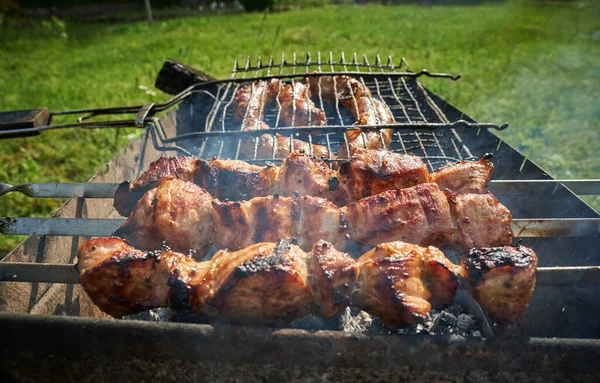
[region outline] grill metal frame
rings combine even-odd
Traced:
[[[582,328],[557,312],[551,295],[561,293],[561,300],[585,298],[583,302],[574,302],[582,317],[595,310],[593,304],[585,311],[589,298],[600,296],[600,289],[596,283],[598,272],[599,256],[590,253],[578,258],[564,257],[569,250],[576,253],[600,244],[600,237],[588,236],[576,238],[523,238],[523,244],[533,247],[540,256],[540,268],[549,270],[538,287],[531,306],[517,326],[509,328],[493,327],[500,340],[467,340],[452,344],[448,337],[430,336],[433,340],[425,340],[421,337],[382,337],[386,352],[398,352],[407,346],[416,352],[422,351],[423,361],[414,365],[420,373],[430,366],[438,370],[460,370],[477,367],[476,362],[498,366],[500,354],[503,360],[522,358],[511,365],[509,371],[531,371],[539,373],[564,373],[569,367],[579,373],[600,373],[600,367],[588,361],[600,352],[600,342],[596,339],[579,340],[575,338],[599,338],[600,327]],[[402,138],[401,133],[420,129],[435,136],[447,133],[465,143],[470,155],[463,158],[474,158],[489,152],[494,152],[496,169],[494,176],[496,181],[528,180],[531,184],[525,193],[507,193],[496,196],[518,218],[541,217],[540,212],[547,211],[547,204],[561,204],[547,217],[559,219],[574,217],[596,219],[600,216],[569,190],[564,184],[558,183],[532,162],[494,135],[490,130],[502,128],[492,124],[479,124],[444,100],[421,86],[423,93],[436,107],[444,118],[443,122],[410,123],[365,127],[363,129],[380,129],[392,126]],[[140,121],[148,128],[140,140],[134,142],[108,165],[106,174],[97,174],[91,181],[95,183],[112,184],[138,176],[161,153],[190,153],[189,148],[200,148],[190,142],[239,135],[244,137],[273,132],[287,132],[309,138],[314,127],[282,128],[259,132],[210,131],[190,133],[186,121],[198,111],[197,97],[205,97],[209,88],[216,84],[209,82],[190,88],[174,98],[181,102],[179,110],[159,119],[152,114],[161,108],[146,107]],[[300,340],[290,342],[291,352],[301,352],[310,345],[318,348],[323,339],[337,347],[352,339],[342,333],[311,333],[299,330],[276,330],[228,327],[218,328],[207,325],[164,324],[164,326],[131,321],[112,322],[48,316],[39,317],[0,313],[1,332],[26,336],[27,329],[74,327],[78,334],[67,337],[73,341],[105,343],[81,335],[78,329],[93,328],[93,332],[109,328],[116,333],[160,331],[180,339],[190,334],[207,342],[228,341],[240,333],[259,334],[262,343],[243,343],[249,353],[260,353],[261,347],[276,347],[280,339],[272,334],[294,332]],[[0,290],[0,305],[5,311],[66,315],[105,317],[91,303],[79,285],[73,284],[46,283],[41,281],[32,283],[2,283]],[[11,262],[71,264],[78,246],[86,237],[49,237],[33,234],[6,258]],[[116,219],[110,199],[72,198],[56,214],[56,218]],[[461,359],[460,366],[438,355],[451,355],[443,350],[473,351],[471,361]],[[332,366],[348,367],[348,363],[357,363],[360,353],[353,353],[348,357],[330,361]],[[279,363],[276,353],[257,360],[245,359],[243,363]],[[342,135],[347,126],[327,126],[318,133]],[[569,272],[557,279],[548,266],[565,266]],[[394,73],[390,77],[412,79],[428,72]],[[545,188],[548,183],[554,183],[551,192],[546,190],[544,199],[530,192]],[[15,343],[11,348],[25,361],[29,356]],[[431,169],[440,165],[443,160],[431,156],[427,162]],[[571,338],[554,340],[527,338],[531,336],[546,336],[550,333],[557,337]],[[535,366],[531,361],[545,355],[551,363]],[[238,84],[251,79],[233,76],[224,83]],[[541,316],[549,321],[536,329],[531,325]],[[248,59],[244,68],[250,70],[269,70],[260,65],[251,66]],[[582,363],[565,356],[565,351],[580,356]],[[376,363],[358,363],[366,369],[377,369]],[[278,74],[282,78],[297,78],[301,73]],[[314,363],[312,356],[299,359],[299,363]],[[207,352],[192,352],[194,358],[205,358]],[[283,68],[299,68],[296,59]],[[359,344],[371,344],[373,337],[367,336]],[[238,76],[249,71],[237,71],[235,63],[233,73]],[[507,335],[518,335],[520,340],[513,342]],[[237,363],[233,355],[222,360]],[[384,366],[391,368],[394,362],[385,360]],[[159,349],[151,352],[155,358],[161,353]],[[138,341],[148,347],[153,341]],[[102,114],[89,111],[88,117]],[[263,162],[268,159],[255,159],[249,162]],[[65,352],[67,359],[72,357],[71,352]],[[382,62],[378,59],[373,69]],[[175,345],[164,348],[171,351]],[[234,349],[226,346],[225,351]]]

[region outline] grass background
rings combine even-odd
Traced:
[[[183,18],[157,22],[150,27],[144,22],[113,24],[80,24],[55,20],[25,27],[15,27],[4,21],[0,28],[0,110],[13,110],[44,106],[56,111],[75,108],[116,106],[165,101],[168,95],[152,92],[155,76],[166,58],[174,58],[221,78],[228,77],[234,58],[275,55],[333,50],[336,57],[341,52],[400,57],[405,56],[413,68],[462,74],[463,78],[457,82],[422,78],[424,84],[478,120],[512,124],[500,136],[558,178],[600,178],[600,104],[600,2],[552,3],[510,1],[476,6],[330,6],[264,15],[258,14]],[[86,181],[125,145],[137,131],[130,129],[89,131],[69,130],[47,132],[37,137],[0,141],[0,182],[13,183],[40,181]],[[34,199],[12,194],[0,199],[0,216],[49,216],[63,200]],[[0,235],[0,256],[16,245],[20,237]],[[600,200],[591,196],[588,200],[598,209]]]

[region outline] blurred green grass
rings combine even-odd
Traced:
[[[341,52],[400,57],[405,56],[413,68],[462,74],[459,82],[423,78],[425,85],[480,121],[510,122],[511,127],[500,136],[558,178],[598,178],[600,174],[600,107],[600,5],[594,2],[565,6],[516,1],[476,6],[330,6],[265,15],[261,14],[183,18],[156,22],[152,27],[143,22],[117,24],[83,24],[49,21],[32,28],[0,25],[0,110],[13,110],[45,106],[55,111],[77,108],[118,106],[163,101],[169,97],[161,93],[149,94],[143,87],[152,89],[156,74],[166,58],[174,58],[220,78],[228,77],[234,58],[262,56],[311,52]],[[81,131],[75,130],[49,131],[38,137],[0,141],[0,182],[15,183],[34,181],[86,181],[123,147],[137,131],[130,129]],[[48,216],[64,201],[31,199],[18,195],[9,195],[0,199],[0,216]],[[0,255],[15,246],[20,237],[0,236]],[[598,208],[600,201],[596,196],[586,199]]]

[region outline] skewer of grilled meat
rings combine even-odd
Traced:
[[[340,249],[359,247],[366,250],[382,242],[400,240],[423,245],[451,245],[466,250],[475,247],[503,246],[512,244],[511,213],[490,194],[469,194],[457,195],[442,192],[435,183],[427,183],[404,189],[391,190],[353,202],[341,208],[322,198],[304,195],[260,197],[238,202],[213,200],[198,186],[184,181],[167,179],[162,181],[157,188],[146,193],[135,208],[132,214],[115,234],[126,239],[136,247],[147,249],[156,248],[156,241],[164,241],[176,251],[195,250],[201,257],[209,245],[214,243],[218,248],[240,249],[255,243],[280,239],[295,240],[301,248],[308,250],[319,239],[327,240]],[[150,240],[141,233],[150,233]],[[207,227],[215,227],[213,232]]]
[[[355,120],[355,125],[382,125],[394,123],[393,115],[385,103],[373,97],[368,87],[361,81],[355,78],[341,75],[343,76],[311,76],[306,79],[313,94],[321,94],[326,100],[336,100],[343,105],[352,115]],[[378,131],[367,131],[363,132],[359,129],[353,129],[346,132],[348,145],[341,145],[339,154],[339,158],[347,158],[359,148],[374,149],[387,149],[391,142],[393,129],[382,129]]]
[[[208,191],[213,197],[221,199],[242,200],[263,196],[274,195],[288,196],[296,192],[303,194],[326,198],[340,206],[356,200],[388,190],[400,189],[432,181],[438,183],[442,190],[449,189],[458,194],[467,193],[484,193],[492,174],[494,166],[487,157],[475,162],[467,161],[441,168],[430,174],[422,160],[415,156],[383,151],[362,149],[356,151],[349,161],[341,162],[337,170],[331,169],[325,161],[302,153],[291,153],[281,166],[256,166],[237,160],[200,160],[193,157],[162,157],[150,164],[149,169],[135,181],[122,183],[115,194],[114,206],[121,215],[128,216],[137,202],[145,192],[157,186],[161,179],[171,178],[194,182]]]
[[[235,252],[220,250],[209,261],[197,262],[189,256],[166,249],[146,253],[130,246],[119,238],[94,238],[84,243],[78,250],[78,268],[82,285],[95,304],[111,315],[118,317],[157,307],[170,307],[176,309],[192,309],[202,315],[221,318],[232,323],[256,325],[283,324],[309,312],[329,318],[351,304],[377,316],[390,328],[411,326],[428,317],[431,308],[440,309],[454,301],[459,278],[466,276],[468,281],[476,278],[477,290],[469,289],[494,319],[512,324],[525,311],[534,288],[537,258],[533,250],[520,246],[475,250],[457,266],[451,263],[439,249],[400,242],[382,243],[355,260],[326,241],[318,241],[308,253],[285,241],[256,244]],[[516,267],[519,284],[480,282],[482,273],[495,274],[495,278],[514,279]]]
[[[411,326],[428,317],[431,308],[442,308],[453,302],[457,288],[459,268],[446,259],[441,251],[432,247],[425,248],[401,242],[382,244],[355,260],[326,241],[318,241],[309,253],[285,241],[274,243],[259,243],[235,252],[220,250],[209,261],[197,262],[190,257],[167,249],[147,253],[131,247],[117,237],[92,239],[83,244],[78,251],[78,268],[82,285],[92,299],[103,311],[118,317],[157,307],[167,307],[192,309],[204,316],[221,318],[230,323],[252,325],[282,325],[310,312],[329,318],[351,304],[378,316],[390,328]]]

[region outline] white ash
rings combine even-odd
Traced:
[[[429,319],[412,327],[396,330],[395,333],[408,335],[415,334],[448,335],[475,337],[482,337],[481,323],[476,317],[465,312],[461,305],[454,304],[441,311],[431,310]],[[288,327],[299,329],[315,331],[322,330],[336,330],[356,334],[380,334],[391,333],[385,327],[379,318],[372,316],[366,312],[352,307],[348,307],[337,315],[328,319],[310,315],[306,315],[293,321]],[[158,308],[127,316],[123,319],[174,322],[224,324],[220,322],[210,321],[189,310],[174,310],[167,308]]]

